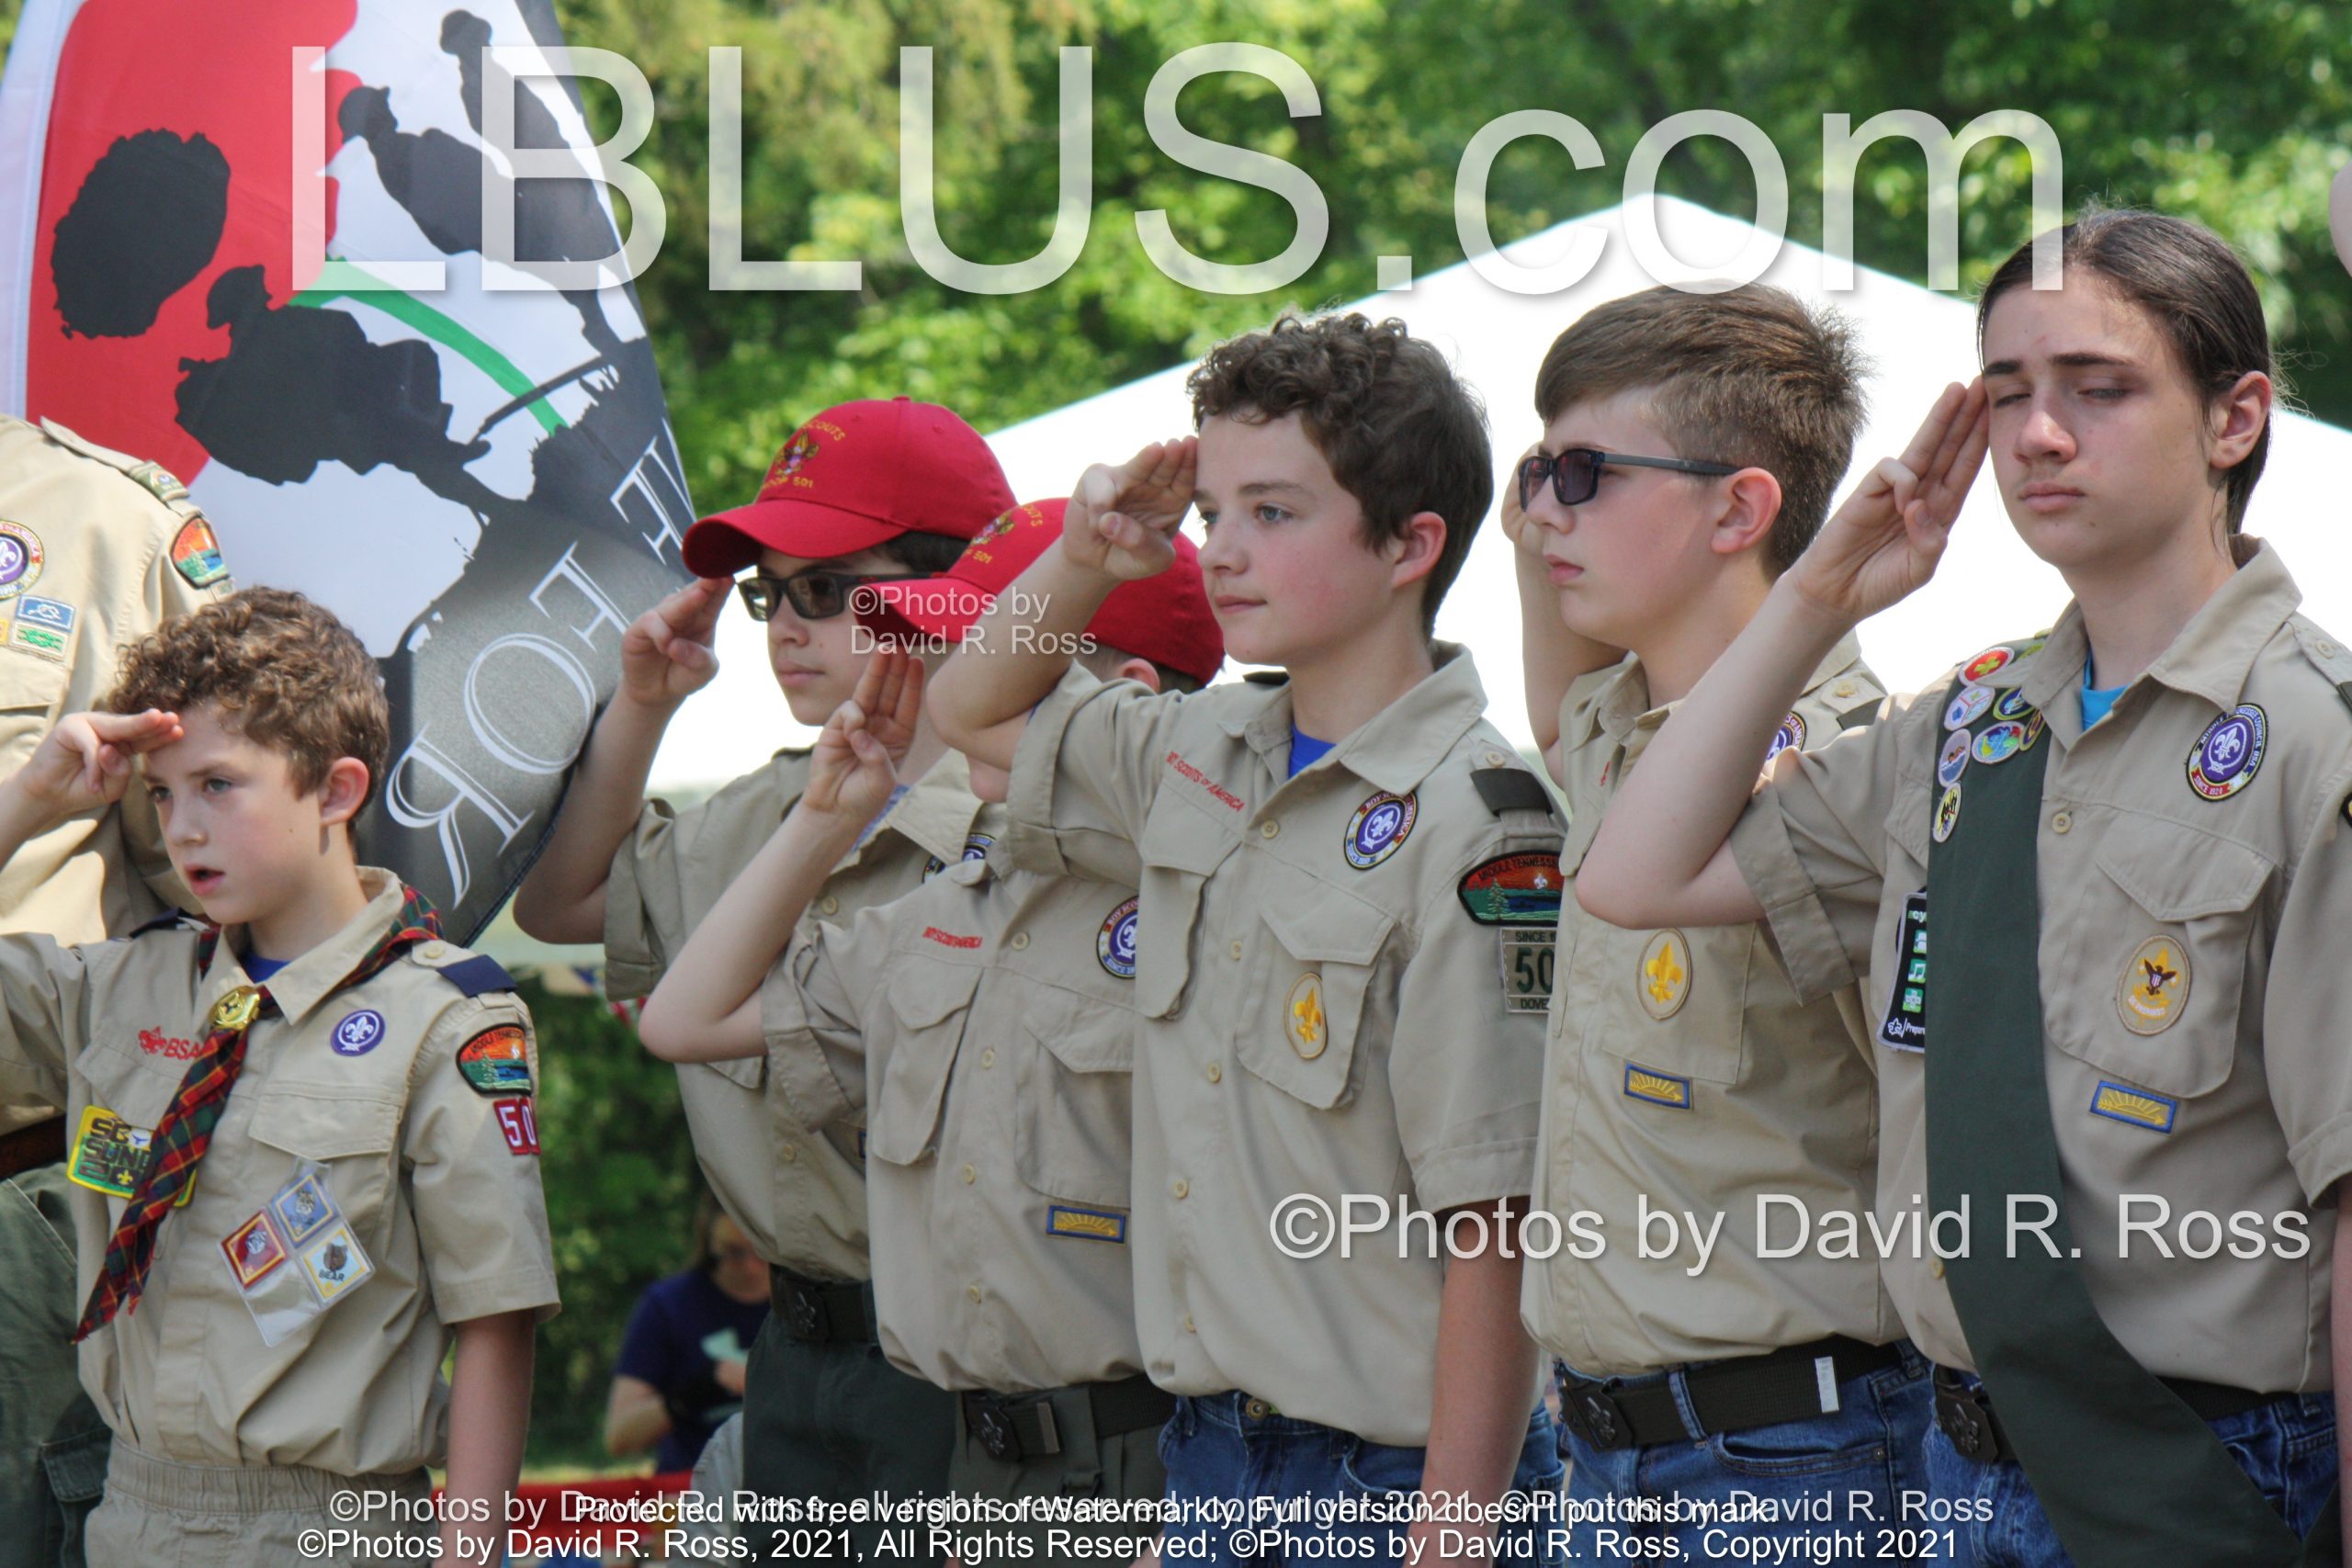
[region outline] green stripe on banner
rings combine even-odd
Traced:
[[[451,348],[484,372],[510,395],[519,398],[530,393],[535,384],[529,376],[490,344],[447,315],[374,277],[359,265],[336,258],[328,258],[315,285],[297,294],[289,303],[316,309],[336,299],[349,298],[377,307]],[[544,397],[532,400],[526,407],[545,430],[551,433],[563,427],[566,423]]]

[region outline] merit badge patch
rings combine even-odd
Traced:
[[[1119,1244],[1124,1244],[1126,1216],[1116,1212],[1053,1205],[1048,1208],[1046,1229],[1050,1235],[1080,1238]]]
[[[1691,1084],[1689,1078],[1655,1072],[1628,1063],[1623,1078],[1623,1094],[1627,1097],[1679,1110],[1690,1110],[1691,1103]]]
[[[458,1069],[470,1087],[486,1097],[533,1091],[525,1032],[517,1026],[503,1025],[481,1031],[466,1043],[456,1055]]]
[[[40,577],[43,563],[42,547],[37,535],[28,526],[0,518],[0,601],[9,600],[30,589]]]
[[[1690,987],[1690,955],[1686,938],[1678,930],[1658,931],[1642,949],[1635,981],[1639,1003],[1651,1019],[1663,1021],[1672,1017],[1686,1001]]]
[[[1960,730],[1950,734],[1939,753],[1937,773],[1938,782],[1947,787],[1956,784],[1969,762],[1972,739],[1967,731]]]
[[[1792,712],[1784,717],[1776,730],[1765,756],[1764,762],[1767,767],[1783,751],[1793,748],[1802,749],[1806,737],[1806,727],[1801,715]]]
[[[201,590],[220,582],[229,575],[215,536],[208,522],[198,517],[186,522],[175,538],[169,551],[173,566],[189,585]]]
[[[2125,1027],[2135,1034],[2151,1035],[2161,1032],[2177,1022],[2192,980],[2186,951],[2171,937],[2149,938],[2132,953],[2117,983],[2116,998],[2119,1015]]]
[[[223,1253],[241,1289],[248,1290],[284,1263],[288,1256],[287,1247],[270,1225],[266,1213],[256,1213],[221,1243]]]
[[[1939,843],[1948,840],[1956,824],[1961,808],[1962,795],[1960,788],[1955,784],[1946,787],[1939,801],[1933,816],[1932,831],[1933,840]]]
[[[74,1139],[67,1168],[68,1179],[74,1184],[115,1197],[130,1199],[148,1164],[152,1132],[133,1125],[102,1106],[91,1105],[84,1109]]]
[[[1963,680],[1972,684],[1981,683],[2008,666],[2018,655],[2015,649],[2005,646],[1996,646],[1982,652],[1962,666],[1960,672]]]
[[[273,1200],[272,1210],[281,1229],[293,1243],[300,1245],[340,1213],[327,1195],[317,1174],[305,1174],[288,1186]]]
[[[2245,703],[2210,724],[2188,756],[2187,766],[2188,784],[2200,797],[2214,802],[2233,796],[2253,781],[2263,759],[2267,738],[2267,720],[2261,707]]]
[[[1971,754],[1977,762],[1998,764],[2021,751],[2027,743],[2027,727],[2018,721],[2004,720],[1989,726],[1977,735],[1971,748]]]
[[[301,1253],[302,1269],[322,1303],[331,1303],[372,1274],[372,1266],[347,1224],[338,1224],[320,1239],[309,1245]]]
[[[1971,726],[1993,705],[1996,694],[1992,687],[1973,684],[1964,688],[1953,697],[1947,706],[1943,719],[1944,728],[1950,732],[1964,729]]]
[[[1417,796],[1410,792],[1401,796],[1383,792],[1369,796],[1355,811],[1349,823],[1343,847],[1348,863],[1359,870],[1373,868],[1390,857],[1409,835],[1418,814]]]
[[[2029,721],[2037,716],[2039,713],[2019,689],[2013,688],[2002,693],[1995,703],[1992,711],[1996,718]]]
[[[337,1023],[332,1034],[331,1047],[338,1055],[356,1056],[365,1055],[380,1043],[386,1032],[385,1021],[379,1011],[363,1008],[347,1014]]]
[[[1116,977],[1133,979],[1136,969],[1138,897],[1129,897],[1112,910],[1099,929],[1096,946],[1098,962],[1105,971]]]
[[[1470,869],[1457,883],[1457,896],[1475,923],[1492,926],[1537,925],[1548,928],[1556,927],[1561,908],[1564,882],[1555,852],[1524,852],[1497,857]]]
[[[496,1119],[511,1154],[517,1156],[539,1155],[540,1148],[532,1103],[526,1098],[511,1098],[495,1100],[493,1107]]]
[[[1294,1051],[1302,1060],[1314,1060],[1323,1054],[1328,1044],[1327,1022],[1323,1008],[1319,973],[1309,973],[1301,976],[1293,986],[1285,1003],[1284,1022],[1286,1036]]]
[[[1892,987],[1887,1008],[1879,1031],[1879,1042],[1894,1049],[1918,1052],[1926,1047],[1925,1010],[1928,981],[1928,935],[1927,897],[1924,890],[1908,897],[1899,924]]]
[[[2177,1101],[2171,1098],[2103,1079],[2098,1083],[2090,1108],[2093,1114],[2161,1133],[2171,1133],[2177,1118]]]

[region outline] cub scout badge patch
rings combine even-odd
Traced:
[[[1792,711],[1783,719],[1776,729],[1764,759],[1767,767],[1783,751],[1793,748],[1802,749],[1806,737],[1806,728],[1803,716]]]
[[[2177,1101],[2171,1098],[2103,1079],[2096,1086],[2091,1113],[2167,1134],[2173,1130],[2177,1111]]]
[[[1927,898],[1924,890],[1908,897],[1899,924],[1892,987],[1887,1008],[1878,1032],[1880,1043],[1895,1049],[1917,1052],[1926,1049],[1924,1016],[1928,980],[1928,945]]]
[[[7,634],[8,646],[59,662],[65,660],[76,616],[75,607],[57,600],[28,594],[20,597]]]
[[[331,1038],[331,1047],[338,1055],[354,1056],[365,1055],[380,1043],[386,1032],[385,1021],[380,1013],[371,1009],[361,1009],[347,1014],[336,1024]]]
[[[1469,870],[1457,884],[1457,896],[1474,921],[1482,925],[1537,925],[1555,928],[1561,908],[1564,880],[1555,852],[1525,852],[1496,857]]]
[[[1982,652],[1962,667],[1961,673],[1963,679],[1972,684],[1981,683],[2008,666],[2018,656],[2017,649],[2005,646],[1996,646]]]
[[[2119,1015],[2125,1027],[2135,1034],[2151,1035],[2161,1032],[2177,1021],[2190,987],[2191,976],[2186,951],[2173,938],[2158,936],[2148,939],[2133,953],[2118,980],[2116,995]]]
[[[1106,972],[1116,977],[1132,979],[1136,974],[1138,897],[1129,897],[1111,911],[1099,929],[1096,946],[1098,962]]]
[[[2261,763],[2267,740],[2267,719],[2261,708],[2248,703],[2220,717],[2209,726],[2188,758],[2188,782],[2198,795],[2211,802],[2230,798],[2252,782]]]
[[[83,1110],[66,1164],[70,1182],[110,1196],[128,1199],[133,1195],[149,1161],[152,1130],[137,1127],[104,1107],[91,1104]],[[185,1206],[192,1195],[193,1184],[184,1189],[173,1206]]]
[[[1948,705],[1943,717],[1944,728],[1950,732],[1967,728],[1994,704],[1996,695],[1992,688],[1982,685],[1970,685],[1957,694]]]
[[[38,536],[28,526],[0,518],[0,601],[9,600],[30,589],[40,577],[43,563],[42,547]]]
[[[322,1303],[331,1303],[371,1274],[373,1268],[347,1224],[338,1224],[321,1238],[308,1245],[301,1253],[302,1269]]]
[[[316,1174],[306,1173],[279,1193],[270,1208],[286,1236],[298,1245],[307,1240],[338,1214]]]
[[[1642,949],[1635,979],[1637,998],[1645,1011],[1654,1020],[1663,1021],[1672,1017],[1687,999],[1691,984],[1690,955],[1686,938],[1678,930],[1658,931]]]
[[[1356,809],[1348,826],[1344,847],[1347,862],[1358,870],[1373,868],[1389,858],[1409,835],[1418,814],[1417,797],[1412,792],[1401,796],[1383,792],[1371,795]]]
[[[460,1048],[456,1058],[459,1072],[470,1087],[484,1096],[530,1093],[533,1088],[524,1032],[517,1025],[501,1025],[478,1032]]]
[[[285,1245],[269,1224],[266,1213],[255,1213],[220,1244],[241,1289],[250,1289],[285,1262],[288,1253]]]
[[[1690,1079],[1653,1071],[1629,1063],[1624,1071],[1623,1090],[1624,1096],[1679,1110],[1689,1110],[1691,1105],[1691,1085]]]
[[[1049,1235],[1059,1237],[1073,1237],[1119,1244],[1124,1244],[1126,1215],[1114,1212],[1052,1204],[1048,1210],[1046,1228]]]
[[[1319,974],[1310,973],[1302,976],[1293,986],[1285,1004],[1284,1023],[1286,1036],[1295,1052],[1302,1060],[1313,1060],[1324,1054],[1328,1042]]]
[[[186,522],[175,536],[169,551],[174,568],[191,587],[204,589],[224,581],[229,575],[216,538],[208,522],[199,517]]]

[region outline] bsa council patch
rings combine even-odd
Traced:
[[[470,1087],[485,1096],[531,1093],[533,1086],[525,1035],[518,1026],[500,1025],[480,1032],[460,1047],[456,1058],[458,1070]]]
[[[1104,970],[1116,977],[1132,979],[1136,975],[1137,946],[1136,938],[1139,898],[1130,897],[1110,911],[1097,933],[1097,960]]]
[[[1347,862],[1360,871],[1376,866],[1390,857],[1409,835],[1418,814],[1417,795],[1411,792],[1400,796],[1382,791],[1365,799],[1351,818],[1343,847]]]
[[[2214,720],[2204,732],[2188,758],[2188,780],[2194,792],[2206,800],[2218,801],[2233,796],[2252,782],[2261,764],[2267,741],[2267,719],[2261,707],[2246,703]]]
[[[0,518],[0,602],[11,599],[30,589],[39,579],[44,563],[41,541],[30,527]]]
[[[1806,726],[1801,715],[1792,712],[1784,717],[1776,730],[1763,761],[1768,767],[1783,750],[1802,748],[1806,738]]]
[[[209,523],[199,517],[189,520],[180,529],[169,549],[173,567],[192,588],[204,589],[224,581],[229,574]]]
[[[1525,925],[1557,926],[1565,882],[1555,852],[1524,852],[1497,857],[1470,869],[1457,883],[1457,896],[1474,921],[1481,925],[1498,926]]]

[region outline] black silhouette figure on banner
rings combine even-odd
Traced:
[[[93,166],[54,227],[51,269],[59,312],[68,334],[132,338],[151,330],[165,299],[198,276],[213,259],[225,226],[230,168],[220,150],[201,133],[185,139],[165,130],[150,130],[117,139]]]

